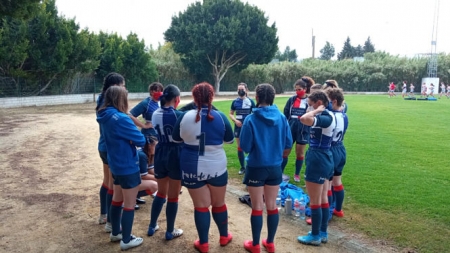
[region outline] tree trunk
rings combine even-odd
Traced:
[[[45,91],[55,78],[56,78],[57,74],[55,74],[46,84],[46,85],[37,92],[34,94],[32,95],[35,96],[40,94],[44,91]]]

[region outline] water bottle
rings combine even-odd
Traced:
[[[304,198],[302,196],[299,201],[299,213],[300,219],[304,220],[305,218],[306,203]]]
[[[278,194],[276,198],[276,204],[279,211],[282,207],[281,202],[281,189],[279,189],[278,192]]]
[[[300,203],[298,199],[295,199],[294,202],[294,211],[295,211],[294,213],[295,217],[299,217],[300,215]]]
[[[291,200],[290,196],[288,196],[285,201],[285,212],[287,215],[291,215],[292,213],[292,198]]]

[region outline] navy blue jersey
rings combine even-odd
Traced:
[[[299,117],[300,117],[307,112],[308,106],[308,99],[306,98],[299,99],[297,96],[293,96],[288,99],[284,108],[284,114],[288,120],[289,120],[293,119],[298,121]]]
[[[179,118],[177,122],[172,136],[174,141],[179,142],[184,142],[180,158],[182,162],[181,166],[182,174],[182,180],[186,182],[198,181],[202,181],[223,175],[227,170],[227,160],[225,152],[223,148],[223,143],[232,143],[234,140],[233,130],[226,116],[220,111],[211,110],[210,113],[214,118],[211,122],[207,120],[207,108],[202,108],[200,115],[200,121],[196,122],[197,110],[192,110],[188,111]]]
[[[344,137],[348,127],[348,118],[346,114],[344,112],[340,111],[333,111],[335,117],[336,123],[336,125],[335,130],[333,134],[332,145],[337,145],[342,144]]]
[[[141,115],[146,121],[147,122],[152,122],[152,116],[154,111],[160,107],[159,102],[155,102],[154,100],[149,97],[148,97],[135,106],[129,113],[135,117],[139,117]],[[141,132],[146,136],[153,135],[151,136],[156,136],[156,132],[154,128],[149,128],[147,129],[141,129]]]
[[[309,147],[325,149],[330,149],[333,135],[336,125],[335,115],[327,110],[325,110],[320,114],[315,116],[313,125],[311,127],[310,132]]]
[[[162,145],[163,146],[171,145],[175,144],[172,137],[173,131],[176,123],[178,119],[183,113],[176,110],[172,107],[161,107],[154,112],[152,116],[152,123],[154,128],[158,134],[158,141],[157,148]]]
[[[250,114],[252,113],[252,109],[255,108],[255,104],[253,100],[247,97],[246,96],[243,100],[239,97],[232,102],[231,106],[231,110],[235,112],[236,115],[235,118],[240,121],[243,122],[246,117]]]

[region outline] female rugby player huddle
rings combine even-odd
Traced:
[[[329,204],[334,199],[336,208],[333,214],[343,217],[342,204],[344,196],[341,176],[346,157],[343,139],[349,122],[343,110],[344,99],[342,91],[334,80],[328,80],[322,89],[310,90],[315,81],[309,77],[303,77],[294,83],[296,94],[287,101],[283,115],[274,103],[275,90],[271,84],[259,84],[255,90],[255,102],[248,97],[248,86],[244,83],[237,84],[238,96],[232,103],[229,117],[235,123],[234,132],[226,115],[213,108],[214,88],[206,82],[196,84],[192,90],[194,102],[189,110],[182,112],[177,109],[180,99],[180,91],[176,85],[167,85],[164,89],[161,83],[152,83],[149,88],[150,95],[129,112],[125,80],[120,74],[110,73],[105,77],[102,92],[98,98],[96,112],[101,131],[98,148],[103,164],[104,177],[100,192],[100,224],[106,223],[105,231],[110,233],[110,242],[120,242],[120,249],[125,250],[141,245],[144,240],[131,234],[137,196],[154,195],[147,234],[151,236],[159,230],[158,217],[166,202],[166,241],[182,236],[183,230],[174,227],[178,209],[178,197],[182,186],[186,187],[192,199],[194,208],[194,219],[198,237],[194,244],[195,249],[203,253],[209,251],[209,230],[212,216],[220,235],[219,242],[222,247],[232,242],[232,235],[228,229],[228,214],[225,197],[228,178],[227,158],[222,144],[237,142],[240,167],[239,174],[245,174],[243,181],[247,186],[252,202],[251,220],[252,240],[244,241],[244,247],[248,252],[257,253],[261,251],[260,240],[263,223],[263,211],[266,207],[267,237],[261,240],[264,247],[268,252],[275,252],[274,240],[279,221],[279,215],[275,201],[292,146],[295,141],[296,158],[294,180],[299,183],[301,168],[305,159],[306,168],[304,177],[310,200],[312,229],[307,235],[298,237],[298,241],[305,244],[319,245],[328,241],[327,230],[329,214]],[[140,114],[144,117],[145,124],[137,119]],[[306,144],[310,145],[306,152]]]

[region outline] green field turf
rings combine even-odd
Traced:
[[[389,99],[387,95],[347,95],[345,98],[348,105],[349,128],[344,141],[347,151],[347,163],[343,173],[343,182],[346,194],[343,209],[346,217],[339,219],[335,217],[333,221],[359,230],[374,238],[391,242],[400,247],[422,252],[450,252],[450,176],[450,100],[445,97],[436,101],[406,101],[399,96]],[[228,157],[229,177],[242,178],[238,173],[239,165],[235,144],[224,146]],[[295,152],[292,151],[285,173],[292,177],[294,170]],[[213,102],[216,107],[228,115],[231,101]],[[283,110],[287,97],[279,97],[275,102],[281,111]],[[304,185],[303,178],[299,185]],[[302,174],[306,168],[302,167]]]

